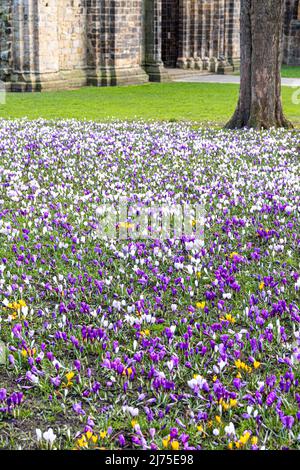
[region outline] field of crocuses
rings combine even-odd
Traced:
[[[70,121],[2,121],[0,125],[0,364],[0,448],[27,449],[234,449],[300,449],[300,254],[300,159],[299,132],[273,131],[251,131],[233,132],[198,128],[194,125],[173,123],[102,123]],[[138,193],[139,205],[185,203],[205,205],[204,245],[200,248],[183,239],[109,240],[99,238],[97,209],[104,203],[110,203],[120,196],[133,200]]]

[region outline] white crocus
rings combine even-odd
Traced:
[[[50,447],[52,447],[54,442],[56,438],[56,435],[54,433],[52,428],[49,428],[48,431],[47,431],[43,433],[43,437],[48,444],[49,442]]]

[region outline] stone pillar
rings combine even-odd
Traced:
[[[87,78],[87,4],[86,0],[57,0],[57,23],[58,47],[59,67],[60,75],[70,87],[86,85]]]
[[[61,20],[58,15],[58,2],[51,2],[48,0],[29,0],[33,2],[32,9],[32,15],[33,21],[32,28],[29,35],[32,39],[32,47],[30,53],[32,57],[33,66],[31,68],[36,77],[36,80],[42,82],[42,86],[49,88],[59,86],[58,82],[62,79],[59,75],[60,70],[59,63],[59,54],[60,52],[58,36],[58,22]]]
[[[228,21],[227,44],[227,54],[229,62],[233,67],[233,70],[239,70],[240,66],[240,20],[241,0],[226,0],[228,4]]]
[[[54,1],[46,0],[13,0],[12,22],[13,34],[13,54],[11,79],[11,90],[16,91],[39,91],[47,89],[56,89],[78,87],[86,84],[85,63],[80,62],[76,59],[81,56],[85,45],[80,43],[81,33],[79,35],[79,29],[85,30],[85,11],[81,5],[81,0],[58,0]],[[68,61],[61,60],[63,54],[68,55]],[[66,42],[61,42],[65,36]],[[72,23],[71,29],[67,26]]]
[[[233,16],[234,18],[234,9],[233,0],[220,0],[219,11],[219,50],[217,68],[217,73],[221,74],[230,73],[234,70],[233,66],[230,62],[232,59],[232,50],[230,54],[229,50],[232,49],[232,37],[234,25]]]
[[[11,68],[12,62],[12,5],[11,0],[2,0],[0,7],[0,80],[6,81],[10,81]],[[7,88],[9,89],[9,85]]]
[[[87,18],[88,58],[88,76],[87,80],[89,85],[102,86],[112,85],[116,84],[116,80],[114,68],[114,62],[115,45],[114,41],[115,35],[115,25],[116,15],[114,3],[109,0],[88,0]]]
[[[288,65],[296,66],[300,66],[300,0],[291,0],[286,2],[285,17],[284,29],[283,48],[283,62]]]
[[[88,84],[99,86],[106,86],[111,85],[144,83],[148,81],[148,77],[142,67],[142,27],[143,9],[141,0],[88,0]]]
[[[50,17],[52,22],[57,20],[56,14],[57,10],[57,6],[53,6],[46,12],[43,11],[43,4],[41,0],[14,0],[12,13],[13,45],[13,58],[12,62],[11,87],[13,91],[40,91],[42,88],[42,81],[48,79],[49,75],[58,73],[57,38],[56,29],[52,28],[47,31],[44,27]]]
[[[191,9],[190,0],[179,0],[179,25],[178,38],[179,36],[178,45],[178,52],[177,67],[184,69],[188,68],[189,64],[188,65],[188,60],[190,57],[190,17]]]
[[[198,28],[198,50],[197,48],[198,55],[198,59],[199,69],[202,70],[204,69],[203,65],[204,49],[203,38],[204,40],[204,25],[203,21],[204,13],[203,15],[204,8],[203,10],[203,5],[204,1],[199,4],[198,19],[199,23]]]
[[[209,47],[208,49],[209,39],[208,35],[210,28],[210,6],[208,0],[204,0],[201,2],[200,17],[201,38],[200,53],[200,61],[202,70],[207,70],[209,62]]]
[[[101,29],[100,20],[100,2],[97,0],[87,0],[87,15],[86,19],[87,37],[87,60],[88,76],[91,77],[100,66],[100,59],[101,55],[100,48],[100,27]]]
[[[39,91],[47,89],[58,89],[78,87],[86,85],[86,42],[85,37],[86,19],[85,0],[9,0],[12,6],[12,55],[10,80],[10,88],[15,91]]]
[[[191,48],[192,52],[191,56],[188,60],[190,64],[190,68],[202,69],[202,63],[200,62],[199,51],[199,29],[200,3],[197,1],[193,1],[191,4]]]
[[[226,62],[225,53],[225,0],[219,0],[218,11],[218,36],[217,55],[216,72],[219,73],[224,73],[225,66]]]
[[[144,7],[144,68],[149,77],[150,81],[159,82],[169,80],[168,74],[164,66],[162,59],[162,0],[145,0]]]
[[[290,65],[296,66],[300,66],[300,26],[299,9],[298,12],[298,19],[292,20],[290,26],[289,36],[288,43],[288,51],[287,64]]]
[[[209,6],[210,10],[210,14],[209,19],[210,19],[209,32],[209,57],[208,70],[213,73],[217,72],[216,71],[217,65],[217,56],[216,58],[217,51],[218,31],[217,33],[218,27],[218,17],[217,6],[218,0],[211,0]]]

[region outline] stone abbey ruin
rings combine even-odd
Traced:
[[[240,0],[0,0],[0,79],[9,91],[38,91],[44,89],[54,89],[78,87],[86,85],[106,86],[120,84],[130,84],[168,80],[168,71],[173,68],[204,70],[217,73],[231,72],[238,68],[240,51],[239,30]],[[300,65],[300,0],[286,0],[284,24],[283,62],[290,65]]]

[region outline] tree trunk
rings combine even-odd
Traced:
[[[241,0],[241,80],[239,100],[236,110],[232,118],[226,126],[230,129],[248,127],[260,129],[267,129],[273,127],[292,127],[291,123],[284,117],[281,98],[281,76],[284,0]]]

